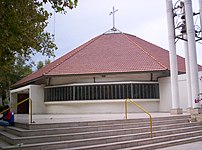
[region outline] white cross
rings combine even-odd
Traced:
[[[116,11],[113,5],[113,11],[109,13],[111,14],[108,15],[112,15],[113,13],[113,28],[115,28],[115,12],[119,11],[118,10],[117,8]]]

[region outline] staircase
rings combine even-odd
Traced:
[[[116,120],[80,122],[59,123],[37,124],[32,124],[30,125],[21,123],[17,123],[13,126],[0,129],[0,149],[6,149],[11,150],[15,149],[28,150],[53,150],[57,149],[80,150],[84,149],[87,150],[119,150],[117,149],[126,150],[146,150],[150,150],[188,143],[194,142],[202,140],[202,123],[194,122],[190,123],[187,119],[191,116],[186,115],[182,116],[174,116],[153,118],[153,138],[150,138],[150,132],[149,119],[144,118],[140,119]]]

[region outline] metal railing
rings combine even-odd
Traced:
[[[145,109],[132,100],[128,98],[125,100],[125,118],[128,119],[127,115],[128,113],[128,100],[130,102],[142,110],[148,115],[149,115],[150,119],[150,136],[152,139],[152,118],[149,112]]]
[[[32,118],[32,100],[29,98],[27,98],[23,100],[22,101],[17,103],[13,105],[9,108],[5,110],[4,109],[1,113],[0,111],[0,114],[2,114],[8,110],[12,108],[16,107],[21,104],[29,100],[30,104],[30,123],[33,123]]]

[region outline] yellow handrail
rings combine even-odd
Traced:
[[[128,101],[135,105],[142,110],[147,114],[149,115],[150,119],[150,136],[152,139],[152,118],[149,112],[145,109],[132,100],[128,98],[125,100],[125,115],[126,119],[128,119],[127,115],[128,111],[127,112],[128,108],[127,103]]]
[[[4,109],[1,113],[0,111],[0,114],[2,114],[8,110],[17,106],[29,100],[30,102],[30,123],[32,123],[32,100],[29,98],[27,98],[25,99],[20,102],[15,104],[9,108],[5,110]]]

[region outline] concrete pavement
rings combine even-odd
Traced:
[[[202,150],[202,141],[198,142],[197,142],[186,144],[175,146],[165,148],[159,149],[157,150]]]

